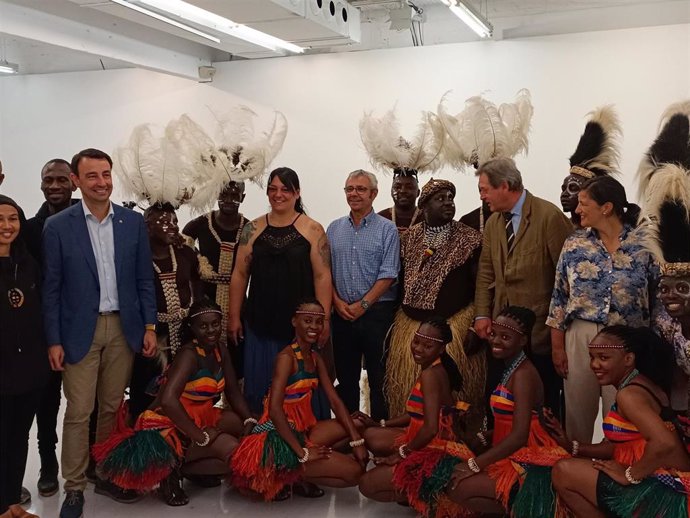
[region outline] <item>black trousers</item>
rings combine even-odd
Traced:
[[[563,381],[556,371],[550,354],[543,355],[539,354],[531,354],[530,358],[541,378],[544,386],[544,406],[551,409],[554,415],[563,423],[565,412],[565,405],[563,387]]]
[[[395,301],[374,303],[358,320],[351,322],[343,319],[335,312],[332,318],[332,335],[336,375],[338,381],[337,392],[351,413],[359,409],[360,392],[359,383],[363,357],[368,376],[372,417],[376,420],[388,417],[383,392],[383,384],[385,364],[384,351],[384,343],[386,335],[393,321],[395,309]]]
[[[26,466],[28,451],[29,433],[40,401],[42,389],[16,395],[0,395],[0,514],[4,513],[10,505],[18,503],[20,499],[21,488]]]
[[[51,371],[48,384],[43,389],[36,415],[37,427],[38,447],[42,468],[50,468],[52,463],[57,463],[56,452],[56,446],[58,441],[57,430],[57,421],[61,398],[62,373],[58,371]]]

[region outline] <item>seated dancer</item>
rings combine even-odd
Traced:
[[[409,352],[409,345],[423,320],[435,314],[447,319],[453,331],[453,341],[447,345],[448,354],[457,362],[464,381],[462,396],[471,406],[467,418],[469,427],[479,430],[484,416],[483,404],[486,362],[483,354],[469,354],[464,347],[465,338],[474,318],[473,302],[477,265],[481,250],[481,234],[461,223],[454,221],[456,188],[450,181],[432,179],[423,188],[418,202],[424,218],[422,224],[413,227],[401,237],[402,280],[403,292],[402,306],[397,313],[389,335],[384,391],[390,415],[401,415],[405,405],[405,396],[414,384],[419,369]]]
[[[396,501],[409,503],[424,516],[455,516],[458,512],[457,505],[452,503],[445,495],[446,480],[437,475],[451,469],[457,464],[473,456],[472,452],[462,443],[455,440],[455,416],[465,412],[468,407],[467,403],[457,400],[456,394],[460,390],[462,381],[458,367],[446,351],[447,344],[451,343],[453,338],[449,324],[442,317],[432,317],[425,320],[415,333],[410,346],[412,358],[422,369],[407,400],[405,414],[376,424],[367,414],[356,412],[353,416],[357,424],[365,427],[364,436],[368,449],[374,453],[377,466],[363,475],[359,487],[361,493],[369,498],[384,502]]]
[[[290,496],[289,485],[299,495],[311,498],[322,496],[324,492],[313,484],[317,483],[333,487],[351,487],[356,486],[368,460],[368,452],[344,404],[337,395],[324,362],[314,348],[323,329],[325,314],[323,307],[316,299],[306,299],[298,304],[292,319],[296,340],[277,354],[269,395],[264,399],[264,410],[257,426],[242,439],[232,459],[232,484],[241,490],[260,494],[266,500],[283,500]],[[320,384],[337,418],[317,422],[311,404],[312,394]],[[331,446],[349,437],[354,457],[333,451]]]
[[[596,518],[613,516],[622,518],[643,517],[687,518],[689,510],[687,489],[690,485],[690,459],[672,422],[673,416],[668,397],[673,363],[673,354],[669,346],[648,328],[638,328],[616,325],[603,328],[589,344],[591,367],[601,384],[617,387],[616,401],[603,421],[604,441],[599,444],[582,444],[570,440],[557,421],[547,411],[544,422],[560,445],[571,452],[573,457],[585,457],[560,460],[553,469],[553,485],[561,500],[576,517]]]
[[[240,391],[229,354],[221,342],[222,316],[219,306],[205,297],[192,305],[184,326],[184,345],[178,352],[170,367],[162,377],[158,394],[151,407],[140,415],[133,429],[127,428],[121,415],[116,429],[107,440],[94,446],[94,456],[97,460],[99,473],[121,487],[142,492],[150,491],[160,484],[160,493],[167,504],[173,506],[187,505],[189,499],[183,489],[181,475],[199,477],[217,478],[228,473],[229,458],[237,445],[238,438],[256,423]],[[225,394],[230,407],[223,410],[214,406],[214,401],[221,393]]]
[[[555,504],[550,487],[550,467],[559,459],[568,455],[540,424],[539,419],[544,399],[544,388],[536,369],[525,353],[536,317],[530,309],[508,305],[493,322],[489,341],[493,356],[504,360],[506,366],[500,383],[491,396],[491,405],[494,415],[494,427],[491,438],[492,446],[483,453],[456,466],[452,475],[447,494],[452,500],[471,511],[490,514],[508,513],[514,518],[551,518],[555,511]],[[482,434],[477,435],[484,445],[489,440]]]
[[[391,195],[394,205],[379,212],[378,214],[392,221],[396,226],[400,234],[404,233],[410,227],[421,221],[421,215],[416,203],[420,193],[416,169],[402,168],[395,168],[393,171],[393,180],[391,188]]]
[[[156,332],[158,343],[158,355],[153,358],[145,358],[139,353],[135,357],[130,385],[130,394],[129,409],[134,419],[152,403],[153,397],[147,393],[147,387],[174,358],[181,346],[180,333],[183,321],[187,317],[192,300],[199,300],[203,293],[198,271],[198,260],[196,252],[184,243],[179,231],[176,213],[172,203],[150,205],[143,214],[147,226],[152,253],[158,311]]]
[[[192,220],[183,229],[183,235],[189,238],[191,247],[196,243],[199,251],[200,273],[204,288],[204,293],[218,304],[223,312],[223,321],[222,340],[226,343],[227,329],[227,317],[229,309],[229,288],[231,275],[235,262],[235,253],[244,225],[249,221],[238,211],[245,197],[245,183],[241,181],[228,181],[218,197],[218,210],[211,211]],[[240,358],[235,358],[238,348],[231,348],[236,370],[239,374],[242,366]]]

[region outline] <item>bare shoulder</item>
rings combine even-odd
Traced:
[[[252,243],[261,232],[265,229],[266,225],[266,220],[265,216],[261,216],[257,218],[248,222],[243,226],[242,231],[239,242],[240,245],[247,245]]]
[[[320,223],[305,215],[299,217],[295,223],[297,230],[309,240],[312,241],[318,241],[325,232],[323,227]]]

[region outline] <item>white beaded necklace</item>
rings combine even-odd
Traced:
[[[154,260],[153,267],[160,281],[166,305],[166,311],[157,313],[158,322],[168,323],[169,333],[169,339],[171,354],[173,359],[181,345],[180,332],[182,321],[188,316],[189,308],[182,308],[179,296],[176,276],[178,265],[174,249],[172,245],[169,247],[172,264],[172,271],[163,273]]]

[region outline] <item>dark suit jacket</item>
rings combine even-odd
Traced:
[[[77,363],[85,356],[91,346],[99,313],[100,288],[96,263],[87,227],[82,204],[78,203],[49,218],[46,222],[43,233],[43,312],[46,336],[48,345],[62,344],[65,352],[65,361],[72,364]],[[136,353],[141,350],[146,323],[156,323],[156,304],[152,261],[147,232],[142,215],[114,204],[113,229],[116,274],[121,324],[128,344]]]
[[[571,222],[560,209],[548,201],[535,197],[528,192],[523,207],[520,225],[511,249],[507,251],[507,240],[504,220],[500,213],[493,214],[486,223],[475,294],[476,315],[495,318],[506,305],[524,306],[535,312],[537,318],[532,335],[532,351],[538,354],[550,354],[550,331],[545,325],[553,289],[556,267],[564,241],[573,229]]]

